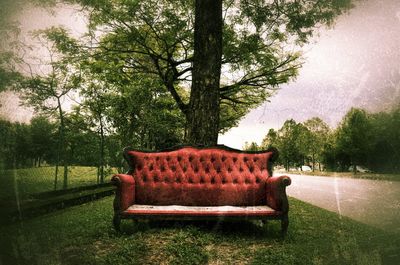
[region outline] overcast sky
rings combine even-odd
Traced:
[[[60,5],[62,12],[51,12],[42,8],[32,6],[28,4],[29,0],[20,0],[15,3],[7,5],[14,11],[12,20],[17,20],[20,25],[21,31],[20,36],[21,40],[25,43],[33,44],[30,34],[32,31],[52,26],[64,26],[75,36],[80,36],[86,32],[86,22],[84,17],[78,12],[76,7],[66,6]],[[19,106],[19,99],[13,92],[4,92],[0,94],[0,115],[11,121],[29,122],[33,115],[32,110]],[[39,53],[45,55],[45,50],[39,51],[35,49],[32,53],[37,57]],[[15,4],[20,6],[19,12],[14,10],[16,9]],[[13,0],[6,0],[10,2]]]
[[[320,117],[332,127],[336,126],[351,107],[361,107],[373,112],[390,109],[396,104],[400,104],[400,0],[369,0],[360,4],[346,15],[339,18],[334,28],[327,30],[322,30],[315,42],[305,47],[305,63],[296,81],[281,87],[278,93],[262,106],[252,111],[243,119],[238,127],[232,129],[224,135],[220,136],[219,142],[237,148],[242,148],[245,142],[256,141],[259,145],[270,128],[280,129],[286,119],[294,118],[298,123],[316,116]]]
[[[371,111],[386,110],[400,102],[400,0],[366,0],[348,13],[340,17],[333,28],[328,30],[323,29],[313,43],[305,47],[305,63],[298,78],[293,82],[284,86],[267,102],[255,110],[251,111],[241,122],[239,126],[220,136],[219,142],[235,148],[242,148],[245,141],[261,143],[269,128],[279,129],[286,120],[292,118],[300,122],[316,116],[320,117],[327,122],[330,126],[335,127],[347,111],[352,107],[361,107]],[[47,12],[34,8],[25,8],[18,16],[21,22],[22,36],[31,30],[41,28],[45,25],[68,25],[74,34],[79,35],[85,31],[83,18],[70,8],[66,9],[55,17],[50,16]],[[1,108],[0,113],[10,119],[27,122],[31,116],[30,111],[24,111],[19,107],[17,98],[10,93],[2,93],[0,100]]]

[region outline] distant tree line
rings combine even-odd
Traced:
[[[184,131],[184,125],[178,111],[172,109],[173,102],[162,89],[155,91],[144,90],[137,86],[130,87],[128,91],[117,93],[109,87],[109,92],[104,88],[96,87],[90,83],[81,83],[80,91],[83,101],[75,105],[71,110],[65,111],[56,99],[49,100],[37,87],[46,85],[45,80],[40,80],[38,85],[25,94],[25,100],[33,100],[26,105],[35,106],[36,116],[27,124],[7,121],[0,118],[0,168],[7,169],[33,167],[39,167],[45,165],[55,166],[54,179],[54,188],[58,189],[57,185],[60,172],[59,167],[64,167],[64,179],[62,188],[68,188],[68,167],[74,165],[98,167],[98,181],[103,184],[106,174],[104,167],[114,167],[123,171],[124,163],[122,155],[123,147],[130,146],[134,148],[151,150],[167,148],[182,143]],[[57,89],[53,87],[54,91],[49,90],[48,95],[52,96],[58,93]],[[68,93],[61,97],[60,101],[64,100]]]
[[[317,117],[308,120],[302,123],[297,123],[294,119],[287,120],[279,130],[270,129],[259,147],[256,143],[246,143],[244,148],[250,150],[266,149],[271,146],[277,147],[280,151],[280,155],[278,163],[284,166],[288,170],[292,167],[298,168],[304,165],[309,165],[315,170],[346,171],[350,168],[355,170],[357,166],[362,166],[376,172],[391,173],[400,173],[400,107],[389,112],[369,113],[362,109],[352,108],[344,117],[336,129],[331,129],[324,121]]]
[[[0,137],[2,140],[0,143],[0,151],[2,167],[6,169],[11,168],[42,167],[41,166],[55,165],[57,162],[59,140],[58,127],[57,123],[43,116],[38,116],[33,118],[29,124],[15,122],[15,123],[0,119]],[[67,122],[67,131],[65,143],[65,155],[68,165],[95,166],[100,167],[99,150],[99,137],[93,132],[79,128],[74,124]],[[116,150],[115,136],[107,136],[106,141],[105,164],[112,167],[121,167],[120,149],[118,144],[118,150]]]

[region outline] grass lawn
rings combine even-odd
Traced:
[[[389,174],[367,173],[361,173],[359,172],[355,174],[352,172],[335,172],[319,171],[311,172],[297,171],[283,172],[277,171],[275,172],[280,174],[283,173],[291,174],[306,175],[321,176],[334,177],[353,178],[362,179],[381,180],[396,181],[400,181],[400,174]]]
[[[36,167],[38,168],[33,168],[10,170],[6,170],[0,173],[0,178],[2,185],[0,185],[0,198],[15,197],[15,192],[17,191],[19,197],[22,199],[29,197],[30,194],[54,190],[54,179],[55,167]],[[92,185],[97,183],[97,167],[69,166],[68,183],[68,188],[70,188],[88,185]],[[58,179],[57,184],[57,189],[61,189],[63,185],[63,167],[59,167]],[[106,181],[110,179],[109,175],[106,176]],[[13,181],[15,177],[16,181]]]
[[[117,234],[111,226],[112,210],[112,196],[103,199],[57,212],[21,223],[0,228],[2,258],[0,264],[275,264],[400,264],[400,235],[387,233],[367,226],[291,198],[290,222],[288,236],[284,241],[279,236],[280,226],[278,221],[270,221],[266,229],[257,223],[247,222],[228,223],[204,222],[143,222],[135,223],[125,219],[122,226],[123,234]]]

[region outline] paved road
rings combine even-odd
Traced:
[[[385,181],[358,179],[313,176],[286,174],[291,177],[292,183],[287,189],[288,195],[340,214],[361,222],[387,230],[396,230],[400,233],[400,182],[394,181]]]

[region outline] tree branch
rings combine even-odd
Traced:
[[[281,70],[277,70],[292,62],[298,58],[294,56],[289,56],[288,58],[280,63],[274,67],[266,71],[262,71],[255,75],[250,75],[253,73],[248,73],[243,76],[239,81],[233,84],[226,86],[220,88],[220,95],[226,94],[230,94],[232,92],[237,91],[239,87],[244,85],[249,86],[266,86],[271,84],[266,78],[271,75],[280,74],[299,67],[301,65],[294,65],[290,67]]]

